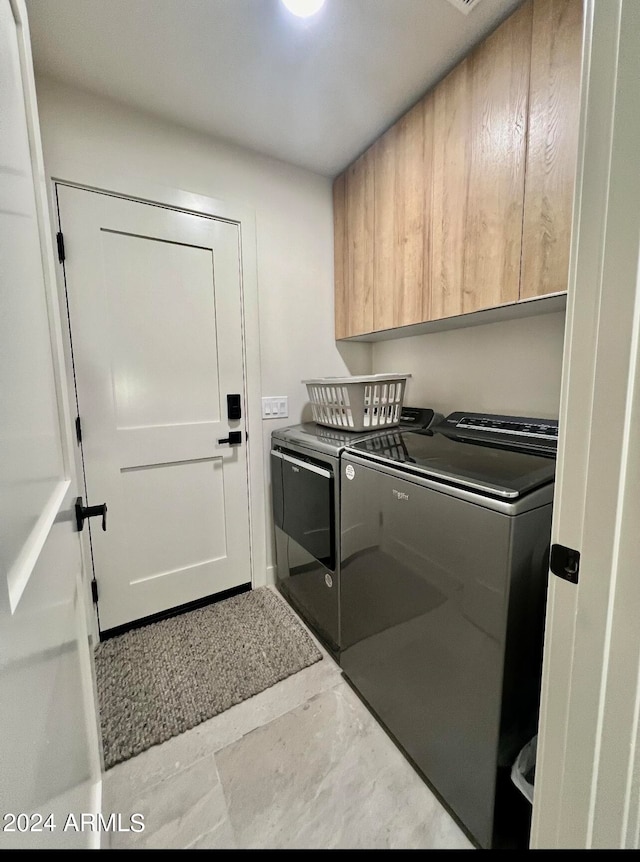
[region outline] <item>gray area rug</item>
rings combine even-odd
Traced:
[[[105,766],[109,768],[175,736],[251,697],[321,659],[321,653],[290,609],[267,588],[260,588],[120,635],[97,645],[95,659]]]

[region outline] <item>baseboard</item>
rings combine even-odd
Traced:
[[[267,566],[266,571],[266,585],[275,585],[276,581],[276,568],[275,564],[270,566]]]

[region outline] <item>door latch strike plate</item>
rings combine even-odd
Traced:
[[[550,569],[555,575],[568,581],[574,584],[578,583],[579,576],[580,552],[576,550],[558,544],[554,544],[551,549],[550,562]]]

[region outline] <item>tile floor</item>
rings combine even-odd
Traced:
[[[323,660],[189,731],[112,768],[105,775],[103,787],[103,814],[121,813],[125,822],[132,813],[143,813],[146,827],[143,833],[108,833],[110,848],[277,849],[373,849],[386,848],[455,849],[472,848],[469,841],[342,678],[339,667],[322,648]]]

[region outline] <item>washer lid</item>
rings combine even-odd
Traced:
[[[453,439],[440,433],[401,431],[390,431],[352,444],[348,449],[375,460],[389,463],[393,466],[446,483],[503,499],[516,499],[537,488],[553,481],[555,474],[555,459],[508,450],[482,444],[476,441]]]

